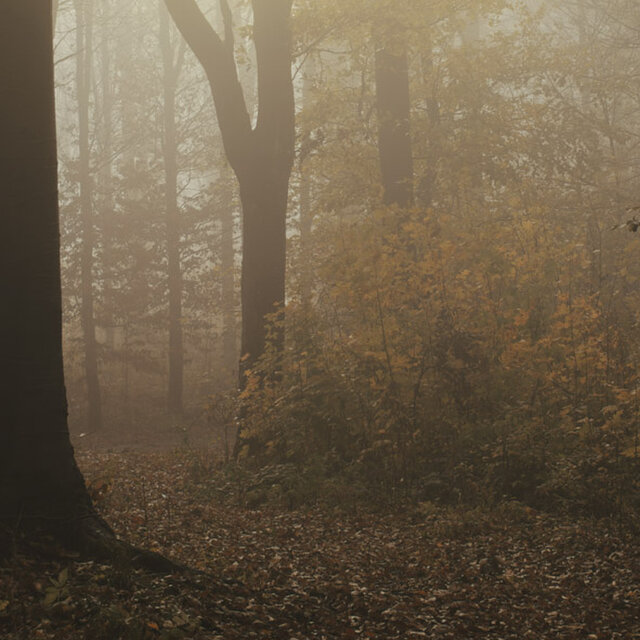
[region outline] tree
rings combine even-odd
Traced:
[[[376,101],[378,120],[378,142],[383,188],[383,202],[388,205],[396,205],[403,208],[410,206],[413,200],[413,162],[410,129],[410,109],[409,74],[406,44],[406,35],[400,25],[389,22],[374,25],[375,57]]]
[[[253,0],[254,25],[253,32],[256,51],[258,79],[258,112],[256,124],[252,125],[238,76],[234,53],[234,41],[231,14],[227,0],[220,0],[224,21],[224,39],[214,30],[194,0],[165,0],[174,21],[205,70],[210,84],[226,155],[239,181],[243,218],[243,250],[241,284],[242,315],[241,362],[241,383],[245,372],[263,352],[266,344],[267,317],[284,305],[285,282],[286,218],[289,180],[293,164],[295,131],[294,99],[291,75],[291,39],[289,25],[292,0]],[[283,346],[283,334],[276,332],[275,347]]]
[[[168,277],[169,321],[169,361],[168,384],[168,408],[171,413],[180,414],[183,409],[183,384],[184,356],[182,326],[182,275],[180,263],[180,227],[177,184],[178,176],[177,153],[176,109],[175,105],[177,83],[184,56],[184,47],[180,47],[176,55],[165,7],[160,3],[160,21],[159,36],[163,65],[163,149],[165,180],[165,195]]]
[[[85,374],[88,402],[87,428],[91,431],[102,429],[102,412],[100,386],[98,372],[98,351],[95,332],[93,281],[94,263],[93,257],[95,240],[93,197],[93,182],[90,169],[90,149],[89,126],[91,75],[93,52],[93,4],[85,0],[73,0],[76,18],[76,73],[77,80],[79,167],[80,213],[82,225],[81,283],[82,297],[81,315],[84,344]]]
[[[94,512],[81,475],[76,465],[67,429],[67,410],[62,362],[61,319],[61,300],[57,190],[57,173],[52,46],[52,11],[43,0],[9,0],[0,7],[0,84],[7,90],[3,95],[3,117],[0,121],[3,144],[0,150],[0,235],[3,243],[0,260],[3,305],[0,317],[2,340],[2,394],[3,418],[0,434],[0,518],[7,523],[17,524],[45,518],[49,524],[78,528]]]
[[[0,151],[0,237],[3,243],[0,254],[0,292],[4,301],[0,315],[1,350],[0,371],[3,381],[0,393],[4,416],[0,430],[0,524],[32,531],[42,528],[66,544],[99,557],[128,558],[133,564],[156,571],[174,571],[181,568],[156,553],[139,550],[117,539],[107,524],[96,513],[75,460],[69,436],[62,353],[62,325],[56,136],[54,94],[51,0],[9,0],[0,5],[0,85],[8,88],[4,101],[0,130],[4,143]]]

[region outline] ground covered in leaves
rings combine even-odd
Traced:
[[[443,638],[640,640],[640,552],[635,535],[606,522],[576,521],[541,514],[512,503],[490,511],[437,508],[430,504],[395,509],[375,510],[352,506],[287,509],[285,504],[251,500],[246,477],[241,482],[227,475],[204,453],[82,453],[79,460],[99,508],[119,535],[142,547],[157,550],[201,572],[167,576],[152,576],[119,562],[106,565],[67,556],[46,558],[42,553],[27,553],[20,545],[0,567],[0,637],[6,640],[44,638],[101,640],[166,639],[395,639]]]

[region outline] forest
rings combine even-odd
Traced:
[[[337,639],[640,640],[640,64],[639,0],[0,0],[0,407],[0,637],[9,640],[130,640]]]

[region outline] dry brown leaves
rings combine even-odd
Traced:
[[[103,565],[67,557],[46,561],[19,553],[0,567],[0,636],[4,638],[117,639],[178,638],[201,639],[394,639],[444,638],[633,640],[640,639],[640,552],[633,537],[600,523],[565,521],[515,507],[490,513],[413,508],[402,513],[345,512],[316,508],[292,511],[274,508],[247,509],[234,498],[235,489],[203,452],[165,454],[81,454],[80,463],[99,508],[118,534],[137,545],[156,550],[206,573],[193,576],[151,576],[117,564]]]

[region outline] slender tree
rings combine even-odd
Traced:
[[[220,187],[220,197],[218,201],[218,215],[220,223],[220,267],[221,271],[220,286],[220,294],[222,310],[222,364],[226,380],[234,380],[233,372],[237,372],[238,360],[238,354],[236,332],[236,296],[234,226],[234,202],[231,172],[225,160],[221,158]]]
[[[264,351],[266,340],[266,317],[284,304],[285,282],[286,216],[289,180],[293,164],[295,131],[294,100],[291,73],[291,40],[289,24],[292,0],[253,0],[254,27],[253,32],[256,51],[258,79],[258,112],[256,124],[253,128],[236,67],[231,13],[227,0],[220,0],[224,21],[224,37],[220,36],[211,26],[194,0],[165,0],[174,21],[205,70],[210,84],[226,155],[238,179],[243,213],[243,250],[241,284],[242,315],[241,364],[241,385],[246,371]],[[282,346],[284,336],[280,333],[275,339],[277,346]]]
[[[103,286],[101,322],[106,329],[108,346],[113,349],[115,317],[113,299],[114,255],[113,257],[114,230],[113,156],[114,152],[113,132],[114,122],[114,102],[115,104],[112,52],[109,27],[112,19],[111,0],[102,0],[100,4],[101,14],[100,47],[100,62],[99,66],[101,94],[100,111],[96,116],[96,128],[100,130],[102,144],[99,177],[102,257]]]
[[[390,205],[394,204],[403,208],[411,205],[413,201],[413,165],[410,126],[410,108],[409,75],[406,44],[402,29],[392,21],[383,25],[375,24],[375,61],[376,101],[378,120],[378,140],[383,189],[383,202]]]
[[[182,275],[180,261],[180,226],[177,183],[178,175],[178,157],[176,118],[176,96],[177,84],[184,55],[184,47],[176,48],[172,42],[169,19],[166,8],[163,4],[159,4],[160,23],[159,36],[163,65],[163,150],[165,181],[165,202],[169,308],[169,361],[168,384],[168,408],[171,413],[180,414],[183,408],[184,353],[182,327]]]
[[[305,160],[309,157],[314,145],[309,127],[303,127],[301,148],[297,160],[297,167],[299,175],[299,208],[300,258],[297,270],[300,274],[301,282],[300,293],[303,304],[310,304],[312,296],[313,280],[310,266],[312,261],[311,255],[312,247],[311,237],[313,224],[312,191],[312,182],[309,170],[305,165]],[[303,69],[302,96],[302,104],[303,110],[312,99],[314,78],[317,72],[316,65],[316,52],[312,51],[308,53]]]

